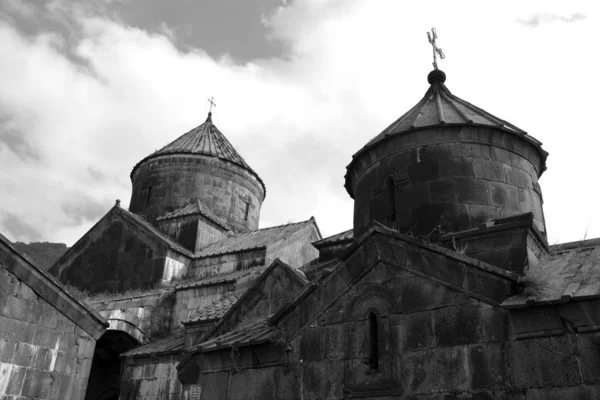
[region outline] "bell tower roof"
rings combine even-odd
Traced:
[[[244,168],[256,176],[264,191],[265,187],[264,184],[258,175],[246,162],[224,135],[214,124],[212,120],[212,112],[209,112],[205,122],[186,133],[167,145],[151,154],[136,164],[131,173],[132,178],[136,169],[146,160],[159,156],[181,154],[190,154],[203,155],[218,158],[225,161],[230,162]]]
[[[367,144],[369,146],[374,144],[389,135],[397,134],[415,129],[447,124],[468,124],[489,126],[504,130],[520,135],[527,135],[525,131],[506,121],[501,119],[482,109],[452,94],[445,85],[446,75],[442,70],[432,70],[427,77],[430,86],[422,99],[412,108],[395,121]]]

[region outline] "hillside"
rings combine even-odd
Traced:
[[[44,270],[48,270],[53,264],[67,249],[66,244],[62,243],[38,242],[25,243],[21,242],[16,242],[12,244],[16,249],[30,258],[36,265]]]

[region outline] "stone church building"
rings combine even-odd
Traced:
[[[429,87],[422,100],[354,154],[345,174],[345,187],[355,204],[353,229],[323,239],[314,218],[259,230],[260,209],[266,194],[265,184],[213,123],[210,112],[206,122],[137,163],[131,172],[132,194],[128,211],[119,202],[58,260],[47,275],[33,281],[15,266],[36,272],[35,266],[6,246],[0,248],[0,265],[11,280],[0,282],[0,319],[25,319],[30,312],[17,312],[9,303],[19,292],[15,287],[29,284],[26,294],[57,314],[61,324],[32,321],[51,333],[67,325],[86,345],[77,352],[64,350],[62,373],[51,363],[11,355],[29,338],[13,334],[18,325],[0,325],[0,399],[64,399],[101,400],[116,399],[221,400],[270,399],[477,400],[600,399],[600,239],[549,246],[547,237],[539,179],[546,169],[547,155],[540,142],[519,128],[453,95],[445,85],[446,75],[437,68],[428,75]],[[85,296],[76,300],[62,284],[85,291]],[[30,391],[38,376],[43,377],[46,390]],[[18,389],[14,373],[25,374]]]

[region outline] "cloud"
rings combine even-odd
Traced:
[[[548,24],[553,23],[557,21],[569,23],[584,20],[587,16],[582,13],[579,12],[568,15],[559,15],[551,13],[538,13],[532,14],[529,18],[525,19],[519,18],[517,20],[518,23],[531,28],[535,28],[542,24]]]
[[[57,0],[41,3],[32,16],[24,17],[13,11],[14,21],[0,23],[0,107],[13,130],[0,144],[0,208],[22,217],[46,240],[71,244],[114,204],[114,199],[129,199],[131,187],[129,175],[135,163],[206,120],[207,98],[214,96],[217,104],[212,120],[265,182],[268,193],[261,212],[261,227],[315,216],[325,236],[352,227],[353,202],[343,188],[345,169],[355,151],[416,103],[426,91],[431,52],[425,34],[434,20],[447,58],[440,66],[447,71],[447,85],[458,95],[524,128],[546,143],[553,157],[572,143],[588,142],[590,137],[577,137],[593,126],[593,102],[579,101],[576,117],[569,116],[562,98],[583,98],[580,89],[591,92],[595,82],[573,72],[568,82],[555,78],[583,65],[592,36],[548,29],[546,42],[513,23],[524,10],[503,6],[493,10],[473,1],[469,7],[478,18],[460,12],[459,8],[447,2],[417,6],[408,14],[397,0],[372,1],[304,0],[262,11],[266,28],[273,40],[285,43],[286,54],[263,53],[250,49],[244,61],[227,54],[226,41],[209,48],[197,43],[183,47],[180,41],[188,27],[160,20],[167,25],[129,24],[127,17],[104,5],[95,9],[91,1],[76,2]],[[559,195],[567,181],[594,167],[581,165],[595,157],[582,155],[595,146],[578,146],[569,152],[580,155],[575,162],[562,162],[547,175],[561,177]],[[497,62],[497,48],[511,46],[510,56],[521,62]],[[547,204],[552,204],[551,185],[545,175],[543,182]],[[559,201],[554,214],[547,210],[548,221],[563,211]],[[549,65],[540,72],[536,51]],[[595,199],[597,194],[573,194],[577,199]],[[512,98],[519,90],[529,94],[526,100]],[[595,190],[595,186],[582,183],[575,187]],[[544,95],[552,81],[552,96]],[[217,25],[215,29],[228,29],[229,24]],[[563,132],[569,132],[570,141],[565,141]]]
[[[12,152],[25,162],[35,162],[40,161],[40,154],[38,150],[28,142],[27,132],[19,128],[15,121],[7,117],[2,117],[2,113],[0,110],[0,155],[3,148],[7,149]]]
[[[38,241],[42,238],[42,236],[34,224],[24,221],[24,215],[18,215],[11,212],[0,214],[0,225],[3,231],[7,233],[12,239],[12,241],[21,241],[25,242]]]
[[[84,223],[89,222],[95,222],[107,212],[110,207],[106,207],[109,203],[105,201],[101,202],[86,196],[80,193],[78,193],[62,203],[59,208],[64,212],[66,219],[64,223],[71,226],[79,226]]]

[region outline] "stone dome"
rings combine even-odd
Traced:
[[[422,99],[412,108],[391,124],[356,153],[347,168],[345,187],[355,201],[354,228],[356,237],[372,224],[377,222],[407,233],[425,235],[437,228],[446,232],[454,232],[475,227],[484,222],[528,212],[533,212],[535,225],[541,232],[545,232],[541,190],[537,181],[546,168],[547,153],[541,148],[541,143],[521,129],[452,94],[445,85],[446,76],[443,71],[435,70],[428,75],[429,88]]]
[[[146,157],[136,164],[131,173],[133,190],[129,210],[152,221],[168,213],[200,200],[216,215],[228,224],[234,232],[244,232],[258,228],[260,209],[266,193],[266,188],[260,177],[247,163],[212,121],[212,115],[210,112],[204,123],[186,133],[164,147]]]

